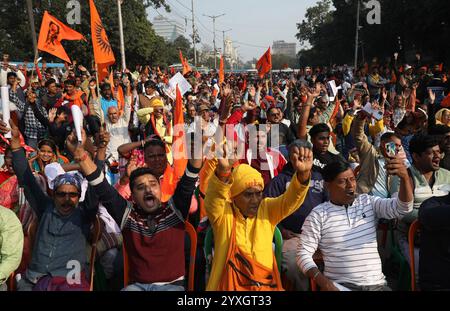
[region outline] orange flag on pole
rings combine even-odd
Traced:
[[[57,57],[67,62],[71,63],[70,59],[64,49],[61,43],[62,40],[85,40],[84,36],[76,31],[67,26],[51,15],[45,10],[41,26],[39,36],[38,44],[37,48],[42,51],[44,51]]]
[[[111,70],[108,78],[109,83],[111,87],[111,90],[114,96],[115,87],[114,89],[113,76],[113,70]]]
[[[258,61],[256,64],[256,68],[258,71],[259,77],[261,78],[265,77],[263,76],[268,73],[272,68],[271,50],[270,47],[269,48],[264,54]]]
[[[183,70],[182,74],[184,75],[188,73],[192,70],[188,63],[187,59],[183,57],[182,52],[180,49],[180,60],[183,67]]]
[[[223,54],[220,59],[219,74],[219,85],[223,83],[225,79],[224,78],[224,63]]]
[[[96,8],[93,0],[89,0],[90,7],[91,27],[91,32],[94,54],[94,59],[97,66],[98,76],[100,82],[108,75],[107,67],[115,62],[115,58],[110,44],[105,30],[103,26],[99,15]]]
[[[174,121],[173,142],[172,146],[173,162],[173,166],[167,166],[163,176],[163,180],[161,184],[162,202],[167,202],[174,193],[176,189],[178,181],[184,173],[186,169],[188,161],[186,153],[186,147],[184,126],[183,107],[182,97],[179,89],[177,85],[176,90],[176,100],[174,114]]]
[[[183,103],[182,96],[177,84],[176,91],[176,100],[174,112],[174,120],[173,145],[173,151],[174,159],[173,164],[175,175],[179,178],[183,175],[186,169],[188,160],[187,159],[185,137],[185,133],[183,130],[184,126]]]

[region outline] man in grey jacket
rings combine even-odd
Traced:
[[[386,171],[385,167],[387,155],[386,144],[391,144],[395,145],[395,152],[401,156],[405,154],[404,153],[400,138],[395,133],[389,132],[382,135],[380,147],[379,151],[369,142],[368,138],[364,132],[365,123],[369,117],[364,111],[360,111],[353,121],[352,128],[352,134],[358,153],[360,160],[360,172],[357,178],[357,192],[361,194],[365,193],[383,198],[391,198],[398,192],[399,180],[397,176],[389,176]],[[403,157],[406,159],[406,155]]]
[[[80,203],[82,176],[67,174],[59,175],[54,181],[54,192],[52,198],[43,192],[37,183],[26,159],[24,149],[20,146],[19,129],[11,120],[11,130],[12,134],[11,147],[13,154],[13,164],[20,186],[24,187],[25,196],[36,214],[39,223],[36,235],[31,261],[24,276],[17,284],[17,290],[29,291],[38,288],[42,290],[55,289],[54,283],[63,286],[64,290],[86,290],[90,287],[83,269],[87,267],[86,247],[90,232],[90,227],[96,215],[98,204],[97,197],[86,194],[85,200]],[[74,265],[80,266],[80,273],[79,282],[70,285],[67,279],[69,273],[73,271]]]

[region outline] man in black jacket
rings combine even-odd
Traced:
[[[450,194],[442,197],[433,197],[423,202],[419,210],[419,216],[421,240],[419,268],[419,281],[421,290],[450,290]]]

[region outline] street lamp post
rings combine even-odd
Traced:
[[[197,60],[196,43],[196,37],[195,22],[194,17],[195,19],[194,10],[194,0],[191,0],[191,4],[192,22],[192,35],[193,43],[194,61],[194,66],[197,67]]]
[[[356,26],[355,45],[355,51],[354,66],[355,73],[357,69],[358,59],[358,53],[359,39],[359,35],[360,23],[359,25],[360,19],[360,0],[357,0],[357,9]]]
[[[203,14],[203,15],[212,19],[213,21],[213,30],[214,38],[213,36],[214,54],[214,69],[217,70],[217,57],[216,40],[216,35],[215,22],[216,18],[220,17],[225,15],[225,12],[224,14],[212,16],[207,15]]]
[[[123,1],[124,0],[117,0],[118,12],[119,29],[120,41],[121,61],[122,67],[122,71],[125,71],[126,67],[125,51],[124,44],[123,25],[122,20],[121,5]]]

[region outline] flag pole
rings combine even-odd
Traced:
[[[37,40],[36,36],[34,20],[33,11],[33,7],[32,2],[31,0],[27,0],[26,3],[27,5],[28,17],[30,25],[31,34],[34,52],[35,60],[36,60],[38,56],[37,57],[38,52],[37,45]]]
[[[97,90],[98,94],[97,95],[96,93],[97,97],[100,97],[99,79],[98,72],[98,67],[97,63],[95,63],[96,75],[96,80]]]
[[[273,89],[273,84],[272,69],[272,63],[271,50],[269,45],[269,47],[268,51],[269,49],[270,63],[270,79],[272,87]]]

